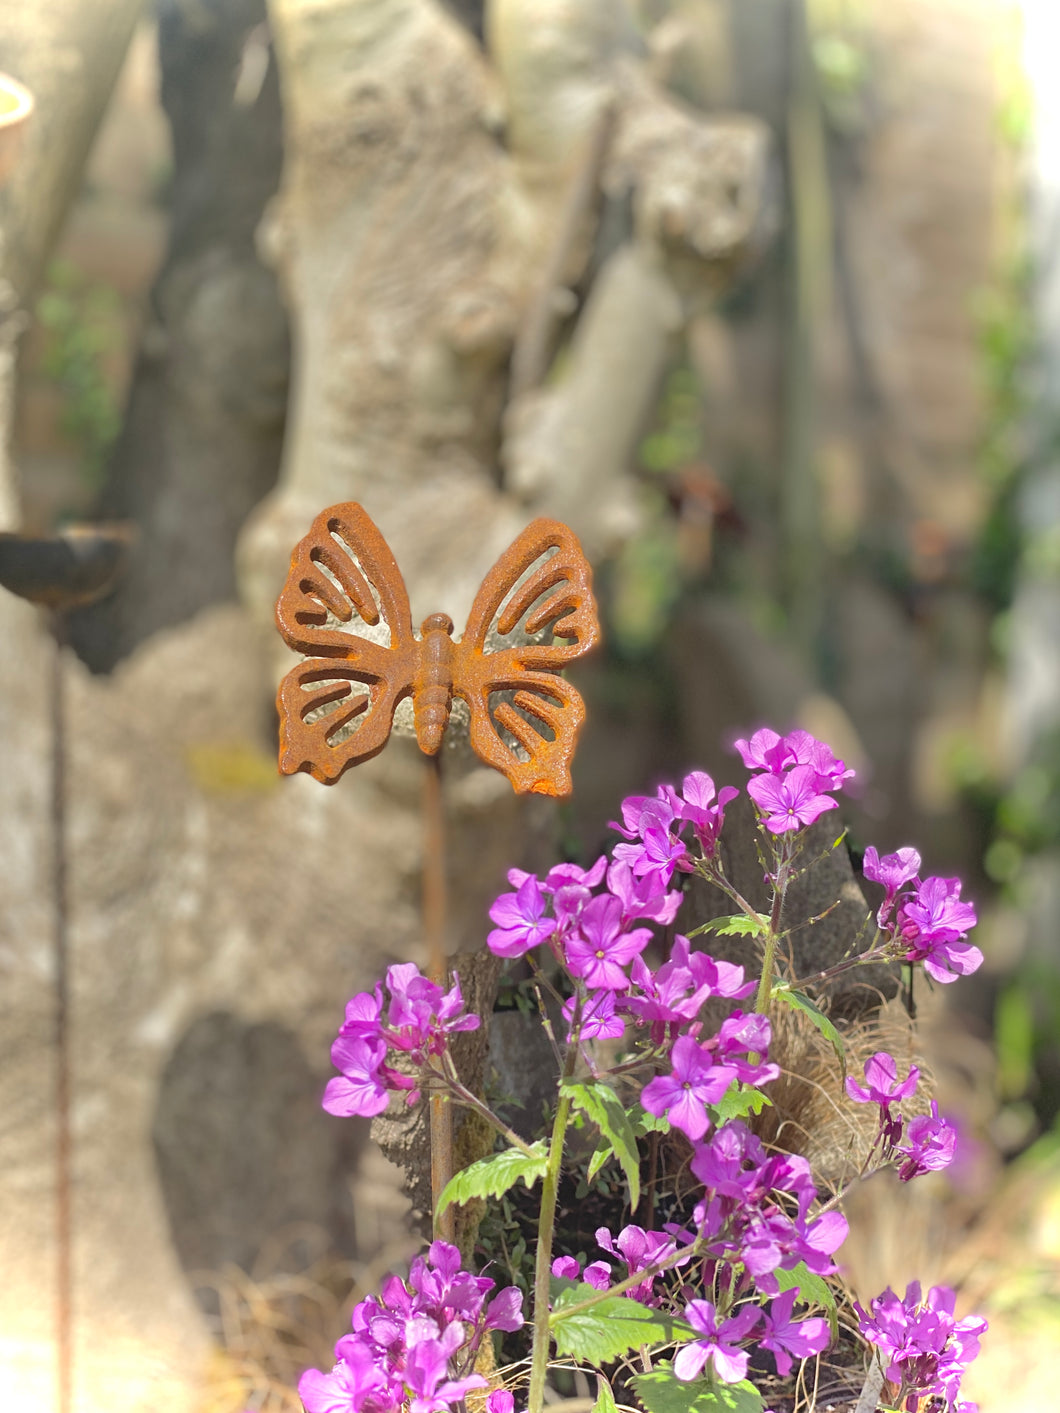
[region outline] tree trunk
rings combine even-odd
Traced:
[[[282,144],[279,89],[263,0],[209,0],[208,4],[163,0],[158,18],[163,101],[173,132],[174,168],[170,238],[166,260],[152,293],[151,315],[138,356],[122,435],[114,453],[99,509],[104,518],[132,519],[139,529],[126,575],[112,596],[78,616],[73,640],[94,670],[110,668],[153,632],[191,617],[203,608],[235,597],[233,553],[236,536],[245,518],[275,482],[282,446],[288,362],[286,321],[273,274],[259,259],[255,239],[262,214],[279,183]]]

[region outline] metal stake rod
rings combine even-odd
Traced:
[[[422,891],[422,902],[429,975],[432,981],[445,988],[449,985],[445,943],[447,900],[444,804],[442,789],[441,750],[426,757],[423,806],[424,824],[424,853]],[[433,1094],[429,1098],[432,1210],[436,1214],[439,1197],[453,1174],[453,1134],[451,1105],[443,1095]],[[434,1237],[451,1242],[454,1238],[454,1210],[451,1205],[434,1223]]]
[[[60,609],[49,614],[54,644],[51,671],[52,734],[51,789],[53,934],[53,959],[55,983],[55,1024],[56,1222],[56,1356],[58,1413],[70,1413],[72,1405],[73,1371],[72,1309],[72,1170],[69,1021],[70,1005],[65,800],[65,617]]]

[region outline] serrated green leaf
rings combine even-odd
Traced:
[[[703,1378],[689,1381],[678,1380],[669,1361],[665,1361],[649,1372],[635,1376],[632,1380],[637,1396],[649,1413],[763,1413],[764,1403],[762,1396],[748,1380],[730,1384]]]
[[[598,1378],[598,1390],[597,1399],[590,1413],[617,1413],[617,1406],[611,1386],[601,1374]]]
[[[764,936],[768,930],[768,920],[757,914],[751,915],[742,913],[712,919],[687,933],[690,938],[707,933],[714,933],[720,936]]]
[[[772,996],[808,1016],[811,1022],[833,1047],[842,1068],[844,1078],[846,1074],[845,1047],[842,1035],[828,1016],[805,994],[781,985],[773,988]]]
[[[452,1203],[463,1204],[476,1197],[500,1197],[522,1179],[530,1189],[546,1171],[548,1158],[545,1142],[541,1140],[532,1145],[530,1155],[514,1147],[487,1156],[459,1172],[447,1184],[440,1196],[436,1215],[440,1215]]]
[[[640,1201],[639,1153],[632,1125],[623,1105],[613,1089],[602,1081],[583,1082],[565,1081],[561,1086],[561,1092],[570,1099],[574,1107],[586,1115],[597,1127],[621,1166],[629,1187],[631,1209],[636,1209]]]
[[[564,1311],[600,1295],[590,1285],[579,1283],[571,1288],[563,1290],[554,1298],[550,1324],[558,1355],[599,1364],[618,1358],[630,1350],[672,1339],[679,1324],[674,1319],[627,1296],[607,1296],[584,1311],[565,1315]]]
[[[613,1150],[610,1142],[604,1141],[596,1148],[591,1156],[587,1169],[586,1181],[591,1183],[609,1158],[613,1156]]]
[[[742,1119],[752,1114],[757,1115],[766,1107],[771,1106],[772,1102],[765,1093],[748,1085],[742,1085],[738,1081],[733,1083],[717,1103],[709,1106],[719,1126],[734,1119]]]
[[[789,1270],[777,1270],[773,1273],[781,1293],[793,1288],[798,1288],[801,1300],[808,1304],[820,1305],[826,1312],[833,1339],[838,1335],[838,1316],[836,1300],[832,1289],[822,1277],[808,1270],[804,1261]]]
[[[650,1113],[642,1108],[633,1122],[634,1131],[638,1137],[643,1136],[651,1132],[668,1133],[671,1129],[671,1124],[665,1114],[659,1116]]]

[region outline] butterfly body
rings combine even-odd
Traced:
[[[444,613],[429,614],[415,637],[404,581],[387,543],[361,506],[348,502],[322,512],[292,555],[290,572],[277,605],[277,625],[288,644],[307,658],[284,677],[276,699],[280,717],[280,769],[285,773],[306,770],[323,783],[334,783],[348,767],[377,754],[388,741],[396,705],[411,695],[417,744],[429,756],[439,751],[455,694],[469,705],[470,743],[480,758],[506,775],[516,790],[563,796],[571,791],[569,765],[585,711],[581,696],[560,674],[564,667],[599,641],[599,626],[591,590],[591,571],[571,530],[558,522],[541,519],[527,527],[491,570],[477,593],[462,638],[453,641],[454,622]],[[385,624],[390,643],[377,642],[346,628],[356,616],[371,629]]]
[[[455,646],[452,641],[454,624],[447,614],[432,614],[422,623],[417,658],[417,671],[412,687],[415,729],[418,744],[425,754],[434,755],[439,749],[450,716],[453,690]]]

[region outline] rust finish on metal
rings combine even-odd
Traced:
[[[280,717],[280,768],[285,774],[306,771],[323,784],[334,784],[346,769],[377,754],[387,744],[397,703],[412,696],[418,744],[428,756],[439,751],[454,694],[469,704],[471,745],[482,760],[503,773],[516,791],[566,797],[571,791],[570,764],[585,711],[581,696],[559,673],[600,641],[589,565],[573,532],[559,521],[536,519],[502,555],[477,592],[462,639],[452,640],[453,624],[445,614],[430,614],[415,637],[405,583],[387,543],[360,504],[349,502],[323,510],[293,552],[289,573],[277,605],[277,624],[287,644],[306,658],[282,680],[276,699]],[[357,616],[368,629],[380,630],[368,638],[346,628]],[[553,642],[524,641],[550,628]],[[374,641],[386,627],[389,643]],[[505,692],[512,700],[493,700]]]

